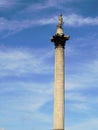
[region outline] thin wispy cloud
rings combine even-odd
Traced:
[[[65,25],[68,24],[66,25],[73,26],[77,26],[90,25],[98,25],[98,17],[93,18],[88,16],[89,17],[85,17],[74,14],[70,15],[66,17],[67,16],[64,17]]]
[[[66,130],[75,130],[77,129],[82,130],[86,128],[87,130],[98,129],[98,117],[97,119],[98,103],[98,66],[98,33],[97,35],[98,18],[97,14],[98,10],[97,6],[98,2],[93,0],[54,0],[0,0],[0,66],[0,125],[1,130],[3,128],[9,130],[19,130],[23,129],[25,130],[29,129],[38,130],[40,129],[45,130],[53,129],[53,102],[54,74],[54,46],[49,43],[49,39],[52,34],[58,23],[58,14],[63,13],[64,23],[63,27],[66,33],[70,34],[70,40],[66,43],[65,52],[65,122]]]
[[[73,111],[78,113],[80,110],[83,114],[84,113],[90,112],[91,108],[90,109],[89,102],[91,101],[88,97],[81,94],[82,93],[73,92],[69,91],[68,93],[68,90],[66,94],[65,92],[65,101],[67,102],[66,105],[66,109],[70,110],[69,111],[73,112]]]
[[[74,102],[74,101],[77,102],[87,102],[88,100],[86,96],[80,94],[75,92],[69,92],[71,91],[67,92],[65,95],[65,99],[68,100],[70,100]]]
[[[66,107],[66,113],[68,111],[78,113],[80,113],[81,110],[81,113],[87,113],[85,114],[89,113],[89,117],[92,112],[93,110],[93,112],[97,110],[97,108],[92,107],[97,103],[98,99],[98,96],[91,98],[90,94],[91,96],[92,94],[90,92],[90,87],[89,90],[89,94],[85,95],[81,89],[79,92],[79,88],[75,89],[73,90],[75,91],[70,90],[65,93],[65,97]],[[88,91],[86,89],[88,88],[84,88],[84,91]],[[94,88],[91,88],[91,92],[92,90]]]
[[[33,52],[34,53],[30,52],[30,53],[27,51],[20,49],[21,50],[17,49],[16,50],[14,49],[5,49],[5,52],[4,50],[0,51],[0,77],[5,76],[10,76],[14,74],[17,76],[33,73],[38,74],[42,73],[44,74],[48,74],[52,72],[53,68],[47,64],[45,60],[48,58],[50,58],[52,55],[51,54],[44,51],[39,51],[41,52],[36,53],[36,52],[32,50]],[[39,57],[39,53],[40,53],[41,56],[41,54],[44,56]],[[47,55],[43,55],[44,53]]]
[[[13,0],[15,1],[11,0],[0,0],[0,8],[9,8],[16,4],[18,1],[19,0]]]
[[[87,119],[83,122],[81,123],[76,124],[78,125],[69,126],[71,127],[66,127],[66,130],[76,130],[77,129],[82,130],[86,128],[86,129],[90,130],[94,129],[97,130],[98,128],[97,121],[98,123],[98,118],[91,118]]]
[[[98,81],[97,79],[98,75],[97,71],[98,71],[97,67],[98,65],[97,44],[97,35],[93,34],[95,35],[88,34],[88,37],[87,35],[83,37],[79,37],[74,40],[72,38],[72,43],[71,45],[70,45],[66,46],[66,61],[65,70],[66,74],[65,81],[65,93],[66,109],[66,113],[74,113],[78,115],[79,116],[81,116],[81,112],[83,114],[85,114],[84,118],[89,115],[91,118],[92,116],[92,112],[95,117],[94,113],[96,113],[97,109],[98,108],[94,106],[96,106],[98,97],[97,94],[93,96],[94,92],[98,89],[97,83],[98,85]],[[67,117],[69,122],[74,122],[73,116],[69,117],[67,115],[66,119],[67,121]],[[72,45],[74,42],[76,43],[73,45]],[[79,60],[81,57],[81,61]],[[82,116],[81,119],[83,120]],[[71,51],[72,49],[72,53]],[[70,121],[69,120],[70,117]],[[71,119],[72,117],[72,121]]]
[[[23,30],[26,29],[27,29],[34,26],[39,26],[51,24],[57,24],[58,19],[57,16],[55,16],[51,18],[45,18],[47,19],[42,18],[37,20],[36,18],[36,20],[32,19],[20,20],[8,20],[2,17],[0,19],[0,32],[7,31],[8,34],[12,34]],[[70,15],[64,16],[64,25],[67,26],[78,27],[83,26],[87,26],[85,25],[89,26],[89,25],[93,26],[98,25],[98,17],[92,18],[94,17],[84,17],[80,15],[74,14]]]
[[[23,115],[27,115],[28,113],[28,118],[30,118],[32,120],[42,120],[42,122],[50,122],[49,119],[51,117],[49,113],[45,114],[44,113],[40,111],[41,107],[42,107],[48,102],[52,100],[53,92],[52,88],[53,84],[51,83],[41,83],[35,82],[37,83],[29,82],[25,82],[19,81],[15,82],[10,81],[12,82],[4,82],[0,84],[0,86],[1,92],[0,90],[1,99],[4,99],[0,101],[0,103],[2,103],[0,114],[2,115],[3,112],[7,115],[10,114],[10,116],[9,121],[14,119],[11,118],[17,113],[17,116],[21,115],[21,112],[25,114]],[[42,118],[42,116],[47,117],[47,121],[45,118]],[[2,124],[2,116],[0,118]],[[5,119],[7,119],[7,116],[5,116]],[[3,95],[5,95],[6,93],[7,97]],[[33,113],[33,117],[31,116]],[[19,120],[21,120],[20,117]],[[10,112],[11,110],[11,114]],[[41,116],[38,116],[39,115]]]
[[[75,27],[80,26],[93,25],[98,25],[98,17],[93,18],[88,16],[89,17],[84,17],[80,15],[75,14],[71,14],[71,15],[62,16],[64,17],[64,22],[65,26],[71,26]],[[41,23],[44,24],[52,24],[57,23],[57,17],[53,17],[55,18],[45,19],[41,20]]]
[[[94,85],[94,82],[97,82],[97,78],[98,76],[97,71],[98,71],[97,67],[98,63],[98,59],[97,59],[93,61],[91,61],[91,63],[82,64],[81,62],[80,67],[78,67],[79,70],[75,73],[67,75],[66,83],[67,87],[66,85],[66,90],[72,90],[76,88],[80,89],[84,89],[85,87],[85,86],[90,88],[91,87],[96,87],[96,85]],[[80,69],[81,71],[81,76],[79,76],[80,74]]]
[[[51,8],[58,8],[60,4],[63,4],[64,2],[64,0],[56,1],[57,0],[51,1],[53,0],[46,0],[48,1],[43,0],[43,3],[42,1],[38,3],[34,3],[32,4],[28,7],[27,8],[25,11],[29,12],[28,11],[34,12],[33,11],[37,12],[40,11]],[[70,0],[65,1],[67,2]]]
[[[66,79],[66,91],[69,90],[75,91],[74,90],[76,89],[81,90],[87,88],[95,88],[98,86],[94,84],[94,82],[98,83],[97,79],[98,75],[97,71],[98,71],[97,67],[98,65],[98,60],[97,49],[98,51],[97,44],[98,42],[97,37],[98,37],[96,32],[93,36],[93,33],[92,35],[88,33],[89,34],[82,37],[79,37],[78,35],[78,39],[76,38],[72,39],[71,44],[71,45],[66,46],[66,58],[65,65],[66,63],[65,71],[66,76],[65,81]],[[81,62],[80,60],[81,58]],[[74,43],[76,44],[73,44]]]
[[[8,94],[8,98],[6,101],[6,97],[2,97],[4,98],[6,103],[1,107],[3,107],[7,106],[10,110],[11,109],[15,111],[16,111],[20,110],[18,111],[24,110],[22,111],[28,110],[28,112],[33,112],[38,110],[46,103],[51,100],[52,100],[53,91],[52,88],[53,84],[52,83],[48,83],[48,85],[44,83],[41,83],[25,82],[18,81],[16,82],[10,83],[12,82],[1,83],[0,89],[1,87],[2,91],[0,93],[1,95],[1,93],[6,94],[4,93]],[[18,96],[16,97],[15,95],[12,99],[13,94],[16,95]],[[9,93],[12,93],[12,95],[9,95]],[[5,101],[0,101],[3,102]],[[9,103],[9,107],[8,105]]]

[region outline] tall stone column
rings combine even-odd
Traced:
[[[69,36],[65,36],[63,30],[62,26],[63,24],[63,19],[61,14],[59,17],[59,19],[57,27],[57,31],[55,35],[51,38],[51,41],[54,42],[55,48],[55,77],[54,81],[55,79],[54,84],[54,130],[64,130],[64,108],[65,104],[64,103],[64,99],[65,95],[64,94],[65,84],[64,69],[64,49],[66,41],[67,40],[69,39]]]

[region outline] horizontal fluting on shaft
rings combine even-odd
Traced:
[[[58,22],[56,34],[51,38],[51,42],[54,42],[55,48],[55,74],[54,89],[54,130],[64,130],[64,106],[65,106],[64,102],[64,98],[65,96],[64,97],[65,85],[65,76],[64,71],[65,73],[64,66],[64,49],[66,41],[67,40],[69,40],[69,36],[64,34],[63,28],[62,26],[64,22],[63,19],[62,14],[60,14],[58,18]]]
[[[54,91],[54,129],[59,130],[60,128],[60,130],[64,129],[64,48],[60,45],[56,47],[55,50],[55,76]]]

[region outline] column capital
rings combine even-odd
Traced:
[[[63,35],[65,34],[59,35],[60,34],[56,34],[51,38],[51,42],[54,42],[55,48],[59,47],[63,47],[64,49],[65,45],[67,39],[68,41],[70,37],[69,35]]]

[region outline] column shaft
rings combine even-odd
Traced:
[[[54,91],[54,130],[64,130],[64,83],[65,85],[64,80],[64,48],[61,46],[57,46],[55,49],[55,76]]]

